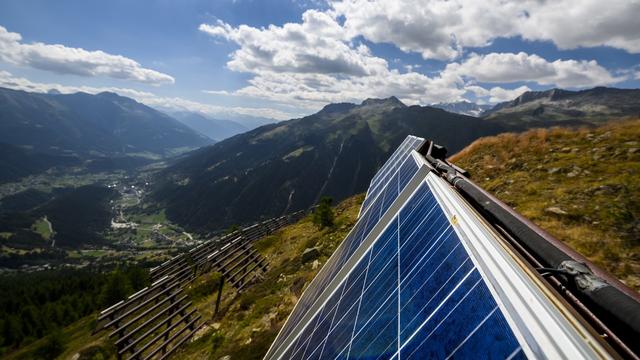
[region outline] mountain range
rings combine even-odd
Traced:
[[[495,122],[505,123],[517,129],[524,129],[538,126],[561,125],[598,125],[613,119],[622,119],[640,116],[640,89],[621,89],[601,87],[578,91],[574,91],[559,89],[553,89],[545,91],[528,91],[511,101],[500,103],[482,114],[483,118]]]
[[[48,154],[109,155],[137,155],[166,156],[188,149],[192,149],[211,143],[208,139],[167,115],[129,98],[106,92],[94,95],[84,93],[66,94],[50,94],[34,93],[0,88],[0,142]]]
[[[164,208],[170,219],[193,229],[217,229],[235,223],[249,222],[265,216],[273,216],[309,207],[324,195],[339,200],[365,190],[370,178],[390,152],[406,135],[411,134],[431,139],[445,146],[453,153],[480,137],[511,131],[520,131],[535,127],[546,127],[558,125],[593,125],[613,119],[640,115],[638,97],[640,90],[596,88],[583,91],[567,91],[555,89],[542,92],[526,92],[513,101],[500,104],[478,117],[456,114],[432,106],[407,106],[394,97],[383,99],[368,99],[360,104],[343,103],[329,104],[316,114],[259,128],[194,152],[164,171],[154,193],[155,200]],[[469,102],[447,107],[459,111],[472,108],[479,109]]]
[[[246,126],[238,122],[229,120],[224,120],[212,118],[197,112],[191,112],[184,111],[180,112],[172,112],[170,115],[185,125],[198,132],[217,142],[241,133],[251,130],[256,127]]]
[[[151,198],[152,205],[165,211],[169,219],[194,230],[216,230],[235,223],[244,223],[310,207],[323,195],[339,200],[364,190],[378,167],[404,137],[410,134],[432,139],[455,152],[478,138],[503,132],[558,125],[594,125],[608,120],[640,116],[639,90],[595,88],[581,91],[553,90],[525,93],[512,101],[499,104],[477,117],[450,112],[478,111],[482,108],[467,102],[437,105],[451,111],[432,106],[407,106],[394,97],[383,99],[367,99],[360,104],[342,103],[329,104],[317,113],[301,118],[266,125],[247,131],[251,127],[237,121],[212,120],[201,114],[184,112],[173,115],[181,121],[133,100],[112,93],[90,94],[37,94],[0,88],[0,181],[8,181],[56,166],[76,166],[83,163],[87,168],[108,169],[140,166],[150,159],[158,159],[198,148],[177,158],[157,176]],[[210,146],[211,138],[222,140]],[[266,121],[253,119],[256,124]]]
[[[455,114],[433,107],[407,106],[394,97],[384,99],[368,99],[360,104],[341,103],[327,105],[317,113],[306,117],[264,126],[196,151],[161,173],[153,196],[170,219],[192,229],[216,229],[236,223],[249,222],[265,216],[272,216],[310,207],[323,195],[339,200],[364,190],[377,169],[395,147],[409,134],[430,137],[454,151],[460,149],[479,137],[495,134],[507,130],[502,125],[466,115]]]
[[[457,102],[445,103],[440,103],[432,105],[431,106],[445,110],[450,112],[478,117],[484,112],[493,108],[493,105],[485,104],[478,104],[467,101],[461,101]]]
[[[0,181],[11,180],[56,166],[80,163],[85,160],[108,161],[119,158],[157,159],[188,151],[211,143],[211,140],[165,114],[126,97],[106,92],[95,95],[83,93],[68,94],[50,93],[36,93],[0,88],[0,146],[4,149],[0,154]]]

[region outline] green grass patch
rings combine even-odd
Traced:
[[[31,228],[36,232],[42,236],[45,240],[49,240],[52,234],[49,223],[43,218],[39,218],[32,226]]]

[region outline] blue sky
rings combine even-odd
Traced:
[[[193,110],[228,119],[248,115],[285,119],[315,112],[328,102],[362,100],[368,97],[397,96],[409,104],[426,104],[466,99],[485,103],[509,100],[524,91],[558,87],[578,89],[602,85],[635,88],[640,84],[640,25],[635,16],[640,13],[639,2],[610,0],[605,7],[597,0],[559,0],[555,2],[478,0],[374,0],[305,1],[301,0],[63,1],[8,0],[0,2],[0,85],[39,92],[54,88],[64,92],[112,90],[165,110]]]

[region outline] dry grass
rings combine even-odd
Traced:
[[[213,317],[213,312],[215,297],[213,293],[196,304],[205,319],[210,319],[201,337],[187,346],[175,356],[179,359],[218,359],[228,354],[233,359],[261,359],[266,352],[298,300],[302,288],[296,286],[307,286],[355,223],[363,195],[358,195],[344,201],[334,208],[336,219],[334,227],[319,230],[308,217],[293,225],[286,227],[274,234],[258,241],[255,246],[268,260],[270,268],[264,279],[240,294],[228,288],[223,292],[223,300],[219,314]],[[312,262],[303,263],[300,258],[304,250],[311,247],[320,248],[320,256],[315,267]]]
[[[480,139],[449,159],[467,170],[472,174],[473,180],[546,230],[613,274],[633,288],[640,291],[640,119],[622,122],[613,122],[597,128],[567,129],[563,128],[537,129],[520,134],[511,133]],[[552,207],[559,208],[567,213],[558,215],[546,210]]]

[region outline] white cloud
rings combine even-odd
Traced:
[[[392,43],[404,51],[421,53],[423,57],[444,60],[459,57],[465,47],[483,47],[489,45],[495,38],[520,36],[528,40],[546,40],[552,42],[561,49],[573,49],[581,47],[608,46],[625,50],[632,53],[640,53],[640,22],[637,17],[640,12],[640,2],[635,0],[608,0],[605,4],[600,0],[558,0],[550,1],[528,0],[339,0],[332,3],[334,13],[345,18],[344,26],[352,38],[361,35],[373,42]]]
[[[4,87],[19,90],[32,92],[45,93],[51,90],[56,90],[64,94],[80,92],[95,94],[107,91],[117,93],[124,96],[130,97],[149,106],[159,109],[173,111],[182,110],[198,112],[221,118],[235,117],[242,115],[271,118],[279,120],[289,119],[301,115],[297,113],[290,113],[270,108],[236,107],[230,107],[207,104],[193,101],[177,97],[164,97],[151,93],[128,88],[112,87],[68,86],[60,84],[34,82],[25,78],[17,77],[6,71],[0,70],[0,87]]]
[[[508,101],[512,100],[523,94],[524,92],[531,91],[531,89],[524,85],[514,89],[507,89],[500,87],[493,87],[490,89],[486,89],[482,87],[475,85],[469,85],[464,88],[468,91],[474,93],[477,98],[476,103],[484,103],[488,102],[492,103]]]
[[[0,87],[4,87],[16,90],[21,90],[30,92],[45,93],[51,90],[56,90],[61,93],[66,94],[81,92],[92,94],[96,94],[102,92],[114,92],[119,94],[137,99],[147,98],[155,96],[154,94],[127,88],[113,87],[70,86],[59,84],[34,82],[25,78],[17,77],[10,73],[9,72],[0,70]]]
[[[417,71],[415,66],[404,66],[402,71],[391,69],[387,60],[374,55],[368,47],[358,42],[357,36],[363,36],[373,42],[391,42],[405,51],[421,52],[424,58],[450,59],[461,55],[466,46],[487,46],[496,36],[514,36],[520,34],[519,21],[527,21],[531,16],[528,10],[545,5],[535,0],[519,2],[496,0],[485,2],[460,0],[446,1],[431,1],[427,4],[413,4],[408,1],[375,1],[346,0],[334,2],[328,11],[307,10],[303,15],[301,22],[260,28],[243,25],[234,27],[220,20],[213,24],[201,24],[199,30],[218,40],[224,40],[238,44],[238,49],[231,53],[227,66],[230,70],[253,74],[247,86],[232,92],[208,91],[216,95],[233,95],[258,98],[314,111],[329,102],[358,101],[368,97],[386,97],[394,95],[409,104],[425,104],[463,100],[464,93],[473,92],[480,101],[503,101],[509,96],[515,97],[530,88],[523,86],[513,90],[500,87],[484,89],[476,83],[517,83],[526,82],[563,87],[586,87],[611,84],[621,81],[625,77],[615,77],[595,61],[559,60],[549,61],[535,54],[494,53],[483,55],[471,54],[434,75],[426,75]]]
[[[373,55],[367,46],[351,42],[345,31],[329,13],[308,10],[302,15],[302,23],[288,23],[281,26],[272,25],[266,28],[256,28],[244,25],[235,28],[221,21],[213,25],[201,24],[199,30],[217,39],[225,39],[239,45],[239,49],[233,52],[227,65],[231,70],[255,74],[247,86],[230,94],[265,99],[310,110],[317,110],[328,102],[357,101],[369,97],[380,97],[397,96],[409,104],[438,102],[460,97],[465,91],[456,87],[455,78],[429,77],[411,70],[404,73],[390,69],[386,60]]]
[[[543,85],[551,85],[563,87],[587,87],[612,84],[623,80],[623,78],[614,77],[604,68],[599,65],[596,61],[558,60],[550,62],[535,54],[530,55],[523,52],[517,54],[509,53],[493,53],[485,55],[473,54],[461,63],[449,63],[443,72],[454,74],[468,78],[472,78],[480,82],[499,83],[530,81]]]
[[[499,87],[494,87],[489,90],[489,102],[493,103],[500,102],[509,101],[514,99],[526,92],[532,90],[526,86],[521,86],[514,89],[506,89]]]
[[[205,93],[213,95],[223,95],[227,96],[229,95],[233,95],[232,93],[226,90],[203,90],[203,93]]]
[[[138,100],[139,101],[156,108],[163,110],[175,111],[183,110],[203,113],[219,118],[235,118],[239,116],[246,116],[272,118],[278,120],[287,120],[301,115],[298,113],[291,113],[282,111],[274,108],[230,106],[221,106],[202,103],[178,97],[153,97]]]
[[[341,74],[360,76],[374,74],[388,66],[386,60],[371,56],[368,48],[364,45],[352,47],[347,44],[342,27],[328,14],[314,10],[308,10],[303,15],[302,23],[288,23],[280,27],[271,25],[267,28],[260,29],[244,25],[234,28],[219,20],[215,25],[201,24],[199,30],[217,38],[222,38],[236,43],[241,47],[232,54],[227,66],[232,70],[242,72],[266,71],[281,72],[304,73]]]
[[[487,1],[474,0],[464,1],[384,0],[345,0],[332,3],[335,13],[345,17],[344,27],[352,37],[361,35],[373,42],[394,44],[403,51],[421,53],[424,58],[446,60],[458,57],[465,46],[486,46],[497,33],[506,36],[514,35],[513,25],[503,19],[516,17],[511,21],[516,21],[519,7],[508,2],[495,0]],[[485,11],[490,7],[492,11]]]
[[[608,46],[625,50],[631,53],[640,53],[640,1],[634,0],[608,0],[604,2],[600,0],[555,0],[557,1],[532,2],[527,20],[521,23],[520,32],[525,39],[536,40],[549,40],[555,43],[560,49],[574,49],[580,47]]]
[[[142,67],[139,63],[129,58],[119,55],[112,55],[99,50],[95,51],[90,51],[80,48],[73,48],[58,44],[46,44],[38,42],[29,44],[23,42],[20,34],[9,31],[0,25],[0,60],[16,65],[30,67],[62,74],[70,74],[82,76],[104,76],[117,79],[122,79],[155,85],[172,84],[176,81],[169,75],[153,70]]]

